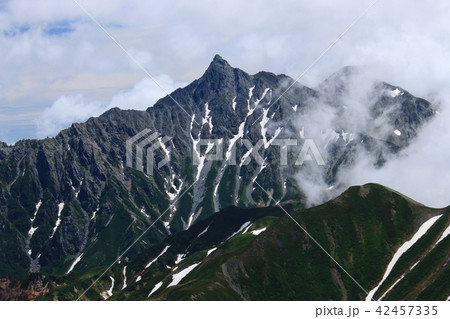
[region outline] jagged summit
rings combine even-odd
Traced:
[[[230,64],[218,54],[216,54],[213,59],[212,63],[224,63],[228,65]]]
[[[216,54],[213,59],[208,68],[205,72],[205,75],[214,74],[232,75],[233,73],[234,68],[224,59],[220,56],[221,55]]]

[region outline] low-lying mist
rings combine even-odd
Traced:
[[[369,183],[378,183],[394,189],[428,206],[435,207],[444,207],[450,204],[450,128],[448,121],[450,114],[448,106],[449,96],[444,94],[435,99],[433,105],[437,110],[432,118],[416,129],[405,132],[396,125],[403,125],[394,121],[394,112],[399,109],[398,103],[392,102],[400,95],[407,94],[407,89],[386,85],[382,82],[367,68],[356,68],[346,67],[323,82],[318,88],[321,93],[321,98],[311,103],[312,107],[305,108],[295,124],[296,128],[300,131],[304,130],[305,138],[312,138],[320,149],[327,166],[323,168],[310,161],[296,176],[297,182],[307,199],[307,206],[318,205],[337,196],[351,186]],[[342,164],[332,178],[330,168],[344,154],[332,152],[333,143],[339,143],[345,147],[348,143],[352,143],[351,159]],[[376,151],[369,151],[363,145],[365,136],[371,137],[376,144]],[[389,146],[398,141],[402,149],[393,153]],[[391,102],[385,109],[380,101]],[[406,134],[412,137],[405,143]]]

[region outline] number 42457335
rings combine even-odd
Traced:
[[[397,315],[401,316],[406,315],[410,316],[413,315],[421,316],[425,316],[429,315],[434,316],[438,314],[437,306],[419,306],[396,306],[392,307],[388,306],[381,306],[377,307],[376,312],[380,315]]]

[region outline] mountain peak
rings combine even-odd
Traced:
[[[224,59],[218,54],[216,54],[213,59],[212,63],[226,64],[229,65],[227,61]]]
[[[206,72],[211,72],[218,73],[216,72],[223,73],[228,73],[226,72],[232,69],[233,69],[227,61],[220,56],[221,55],[216,54],[213,59],[208,68]]]

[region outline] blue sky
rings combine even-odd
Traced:
[[[62,21],[57,21],[49,23],[45,29],[43,30],[46,35],[53,36],[60,36],[65,35],[71,33],[75,31],[75,28],[76,22],[71,23],[70,21],[64,20],[60,20]]]

